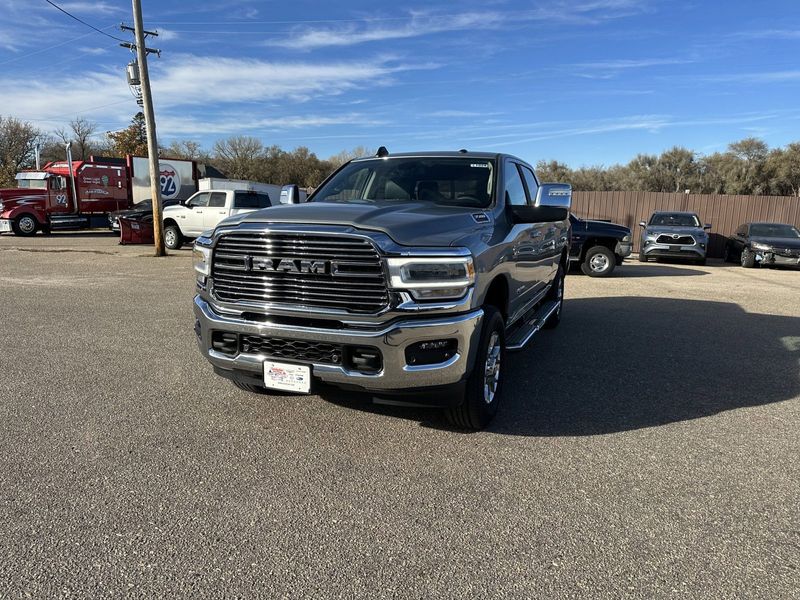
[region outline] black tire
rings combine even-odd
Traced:
[[[483,320],[474,367],[466,382],[463,401],[460,405],[446,409],[445,414],[449,422],[456,427],[469,430],[480,430],[487,426],[495,416],[501,397],[503,378],[502,368],[506,358],[505,341],[505,323],[499,310],[492,306],[485,306]],[[487,385],[486,376],[491,364],[494,380]]]
[[[267,394],[268,390],[264,387],[253,384],[249,384],[241,382],[237,380],[232,380],[233,384],[237,387],[243,390],[251,393],[262,394]]]
[[[642,249],[638,254],[638,261],[642,263],[646,263],[648,262],[648,258]]]
[[[164,230],[164,240],[166,248],[173,250],[177,250],[181,248],[183,244],[183,237],[179,228],[177,225],[168,225]]]
[[[741,266],[744,268],[753,268],[755,265],[755,255],[749,248],[745,247],[742,251],[740,261]]]
[[[557,301],[559,304],[556,310],[547,320],[544,324],[544,328],[553,329],[560,325],[563,308],[564,289],[565,277],[563,267],[559,266],[557,275],[553,285],[546,296],[546,301]]]
[[[584,260],[581,265],[581,269],[584,274],[591,277],[607,277],[612,274],[616,265],[616,256],[613,251],[603,246],[595,246],[587,250]]]
[[[30,214],[24,213],[15,218],[12,224],[12,229],[15,234],[19,236],[25,236],[25,237],[34,235],[39,228],[39,224],[36,218]]]

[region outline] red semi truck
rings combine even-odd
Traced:
[[[50,162],[40,170],[19,172],[16,177],[18,188],[0,189],[0,232],[13,232],[18,235],[28,236],[40,231],[47,233],[53,230],[77,229],[108,226],[108,213],[128,208],[134,203],[151,198],[148,163],[146,158],[128,156],[124,159],[111,159],[91,157],[89,161],[73,161],[68,150],[66,161]],[[184,160],[159,159],[162,199],[184,200],[196,191],[200,172],[197,162]]]

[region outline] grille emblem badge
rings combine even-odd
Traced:
[[[254,256],[247,256],[245,259],[245,267],[247,271],[260,272],[273,272],[292,273],[315,274],[326,274],[331,272],[330,266],[330,262],[322,260],[277,258]]]

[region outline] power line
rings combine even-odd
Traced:
[[[119,42],[126,42],[126,40],[113,36],[90,24],[62,8],[50,0],[44,0],[49,4],[61,12],[80,23],[103,35],[115,40]]]

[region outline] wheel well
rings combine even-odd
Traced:
[[[508,319],[508,301],[509,295],[508,288],[508,284],[504,276],[498,276],[491,283],[484,298],[484,304],[496,307],[501,313],[504,319]]]
[[[581,260],[584,260],[589,249],[596,246],[602,246],[607,248],[614,254],[617,243],[615,239],[607,238],[589,238],[583,245],[581,255]]]
[[[164,220],[164,227],[171,226],[176,226],[180,231],[180,228],[175,220],[171,218],[169,218]]]

